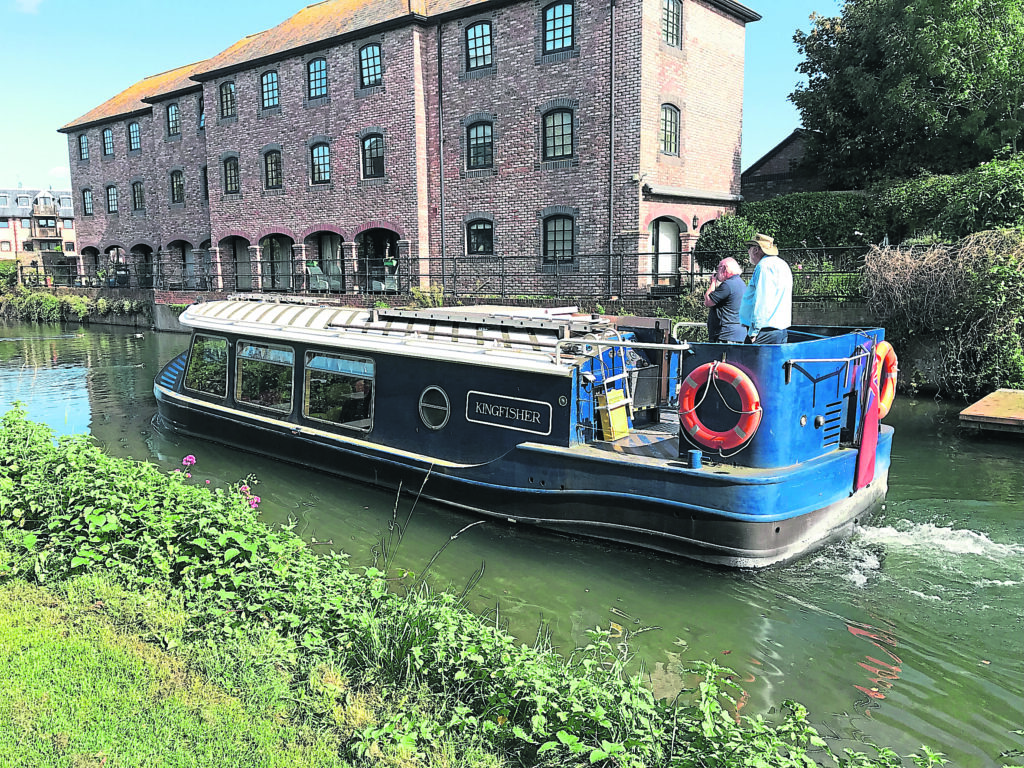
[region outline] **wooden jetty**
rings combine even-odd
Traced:
[[[1013,433],[1024,435],[1024,390],[999,389],[960,412],[959,416],[961,425],[970,428]]]

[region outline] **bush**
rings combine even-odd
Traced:
[[[939,385],[943,390],[966,399],[1004,387],[1024,387],[1024,233],[1013,229],[974,234],[952,245],[936,245],[925,250],[901,248],[873,249],[868,255],[863,279],[870,312],[887,328],[887,335],[898,347],[916,338],[925,337],[940,355]]]
[[[946,206],[957,181],[957,176],[927,174],[913,179],[878,187],[875,192],[881,216],[885,219],[886,232],[893,243],[905,243],[910,238],[927,239],[928,234],[935,232],[936,221]]]
[[[719,218],[711,221],[703,226],[695,246],[695,258],[703,270],[713,272],[721,258],[731,255],[744,262],[747,249],[745,243],[755,235],[758,230],[744,217],[739,215],[725,214]]]
[[[905,243],[912,238],[938,237],[948,243],[977,232],[1007,228],[1024,229],[1024,155],[1014,155],[1006,159],[997,159],[961,174],[936,176],[928,175],[878,188],[876,194],[879,206],[886,219],[887,231],[893,243]]]
[[[12,260],[2,260],[0,263],[0,293],[8,293],[12,291],[17,284],[18,280],[17,262]]]
[[[772,199],[740,204],[739,212],[756,230],[774,237],[777,244],[783,248],[806,248],[856,246],[880,241],[884,234],[884,219],[878,212],[876,203],[871,195],[860,192],[806,192],[780,196]]]
[[[808,722],[804,708],[786,701],[779,725],[736,716],[733,694],[739,690],[723,669],[704,664],[676,701],[656,701],[640,675],[625,675],[625,660],[602,633],[594,632],[591,643],[563,659],[548,649],[523,646],[490,622],[469,612],[453,594],[431,594],[420,577],[400,594],[376,567],[357,575],[340,555],[317,556],[291,529],[273,530],[258,521],[248,486],[212,491],[191,485],[185,473],[165,474],[152,465],[109,457],[83,437],[54,440],[50,429],[27,421],[18,407],[4,416],[0,433],[0,536],[10,554],[0,565],[0,578],[52,581],[103,570],[139,592],[154,587],[173,590],[189,615],[189,633],[222,643],[256,627],[275,633],[294,649],[295,686],[320,693],[322,712],[336,712],[341,700],[373,697],[398,703],[349,727],[345,756],[356,759],[390,747],[421,752],[442,734],[474,744],[485,743],[515,764],[557,766],[759,766],[794,768],[813,765],[811,751],[835,764],[853,766],[894,765],[891,759],[875,762],[855,753],[837,759]],[[431,701],[430,718],[401,703],[426,699]]]

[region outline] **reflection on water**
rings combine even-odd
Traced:
[[[586,641],[586,630],[600,626],[633,651],[658,695],[673,696],[682,684],[681,666],[691,661],[712,659],[735,670],[742,689],[740,714],[768,713],[789,697],[809,705],[814,723],[840,748],[870,741],[910,752],[925,743],[948,754],[957,766],[997,766],[1000,753],[1024,749],[1024,738],[1012,732],[1024,723],[1024,577],[1024,441],[969,439],[957,429],[955,405],[901,398],[887,421],[897,427],[887,506],[880,516],[851,539],[790,565],[756,574],[717,570],[673,558],[491,522],[476,525],[449,539],[476,519],[422,502],[416,505],[393,562],[418,574],[429,564],[433,583],[462,590],[484,566],[484,575],[471,592],[471,605],[530,643],[541,634],[562,650]],[[405,522],[415,501],[415,488],[399,497],[209,443],[162,434],[152,428],[152,380],[160,365],[185,347],[184,336],[0,323],[0,409],[20,398],[33,418],[49,423],[60,435],[88,431],[109,451],[175,469],[187,453],[197,456],[192,481],[222,487],[255,472],[263,515],[271,523],[294,521],[297,533],[321,547],[347,551],[356,565],[373,563],[394,519]]]

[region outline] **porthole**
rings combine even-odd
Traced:
[[[443,390],[435,386],[430,386],[423,391],[419,400],[419,414],[424,425],[433,430],[440,430],[448,423],[451,411],[449,398]]]

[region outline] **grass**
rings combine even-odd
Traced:
[[[4,669],[4,693],[0,704],[0,764],[5,766],[90,768],[104,766],[345,766],[338,754],[338,736],[295,724],[288,718],[293,705],[283,697],[288,688],[251,663],[241,676],[248,678],[243,696],[232,695],[185,660],[199,649],[184,647],[185,654],[158,647],[158,643],[173,644],[186,622],[182,609],[155,593],[139,598],[97,577],[85,577],[51,590],[16,581],[0,585],[0,668]],[[141,629],[151,635],[149,642],[137,633]]]
[[[342,553],[316,554],[288,527],[270,529],[259,520],[246,483],[212,491],[190,482],[190,475],[108,456],[84,437],[53,439],[52,430],[30,422],[17,406],[0,419],[0,663],[6,677],[0,709],[0,766],[315,766],[491,768],[514,765],[554,768],[809,768],[817,764],[850,768],[896,768],[904,763],[893,751],[876,747],[877,758],[853,752],[834,756],[797,702],[785,701],[771,719],[737,717],[736,702],[742,690],[730,671],[699,661],[685,673],[693,683],[672,700],[656,700],[640,674],[626,674],[628,660],[602,630],[588,632],[591,642],[561,657],[544,645],[524,646],[487,618],[470,613],[458,594],[432,591],[420,577],[370,567],[353,571]],[[926,750],[907,758],[922,768],[943,763],[942,757]]]

